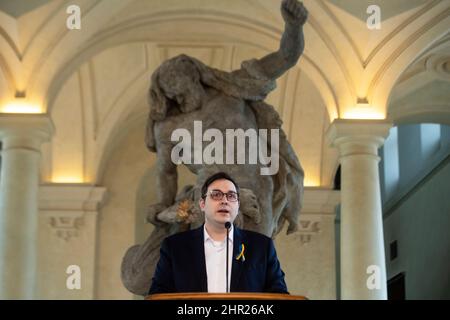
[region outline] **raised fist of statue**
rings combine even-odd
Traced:
[[[304,6],[302,2],[295,0],[282,0],[281,9],[281,13],[284,20],[287,24],[299,25],[303,25],[306,21],[308,16],[308,12]]]

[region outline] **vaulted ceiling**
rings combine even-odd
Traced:
[[[49,0],[41,0],[9,1],[5,0],[0,2],[0,10],[12,17],[17,18],[29,12],[37,9],[45,5],[51,1]]]
[[[146,97],[151,72],[164,60],[180,53],[191,55],[214,67],[226,70],[238,68],[241,61],[277,50],[283,27],[278,1],[270,0],[164,0],[115,0],[41,1],[1,1],[0,9],[0,105],[5,104],[18,92],[50,114],[56,126],[56,133],[51,144],[45,147],[43,177],[49,181],[67,181],[76,175],[81,182],[98,183],[110,152],[118,147],[119,137],[136,125],[144,126],[148,108]],[[387,117],[397,123],[426,121],[450,123],[449,60],[450,0],[328,0],[305,0],[305,5],[311,14],[305,28],[306,50],[299,64],[278,80],[278,88],[268,98],[282,116],[285,130],[305,169],[307,185],[330,187],[337,165],[337,154],[324,141],[324,134],[334,118],[351,118],[358,109],[357,101],[366,100],[370,106],[365,115],[369,117]],[[79,5],[82,15],[81,31],[66,29],[67,7],[73,4]],[[368,5],[378,5],[381,11],[381,29],[372,30],[367,27]],[[421,101],[416,93],[426,97],[427,91],[433,99]]]
[[[423,5],[430,1],[427,0],[328,0],[329,3],[336,6],[345,11],[364,22],[366,22],[368,16],[367,11],[368,7],[374,5],[380,7],[382,15],[382,19],[385,20],[389,19],[393,17],[398,16],[413,9]]]

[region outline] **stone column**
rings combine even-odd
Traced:
[[[36,242],[38,211],[38,194],[40,161],[40,147],[42,143],[49,140],[53,131],[52,121],[45,114],[0,114],[0,138],[2,142],[0,190],[0,299],[32,299],[35,287],[36,255]]]
[[[379,160],[377,150],[383,143],[388,134],[392,124],[384,120],[349,120],[337,119],[331,125],[327,134],[330,143],[339,149],[341,169],[341,299],[387,299],[386,272],[381,201],[378,164]]]

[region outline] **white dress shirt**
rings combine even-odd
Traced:
[[[225,246],[226,238],[221,242],[213,240],[208,233],[204,225],[204,244],[207,278],[208,292],[213,293],[226,293],[226,267],[225,269],[226,261],[226,248]],[[230,289],[232,264],[233,246],[233,226],[232,224],[229,234],[229,259],[228,263],[229,267],[229,272],[228,285]]]

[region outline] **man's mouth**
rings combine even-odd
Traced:
[[[227,209],[225,208],[221,208],[217,211],[220,213],[229,213],[231,212]]]

